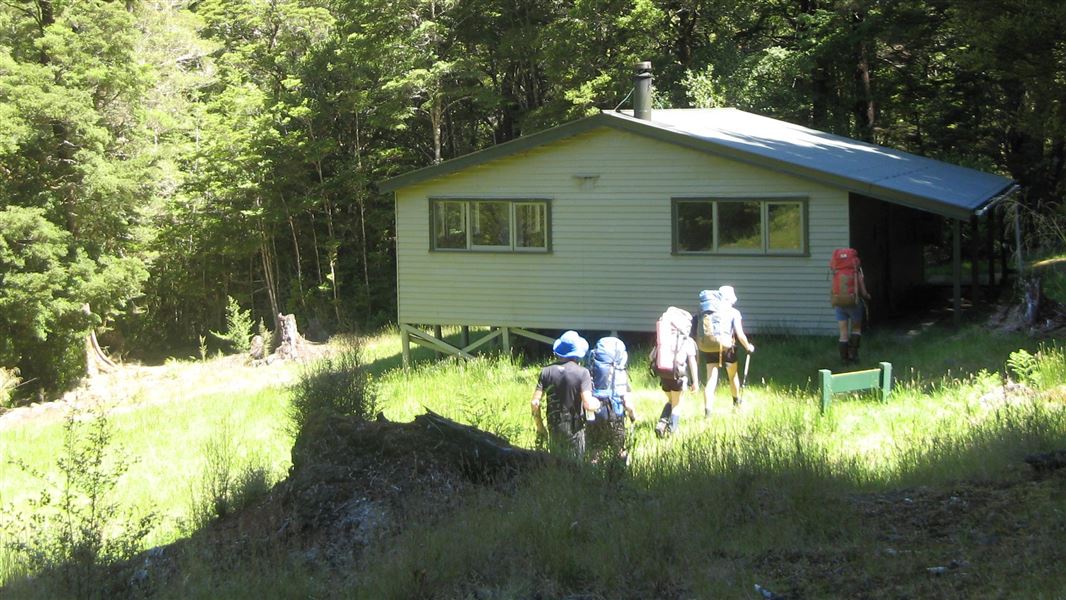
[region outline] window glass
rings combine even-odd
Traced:
[[[713,247],[713,203],[709,201],[683,201],[676,204],[677,216],[676,230],[677,234],[677,250],[681,252],[689,252],[710,251]]]
[[[466,203],[459,201],[439,201],[434,203],[434,248],[458,248],[463,249],[467,247],[466,224]]]
[[[757,201],[718,201],[718,250],[742,250],[763,251],[761,217],[761,203]]]
[[[780,250],[801,252],[803,248],[803,241],[802,204],[798,202],[773,202],[768,204],[768,249],[773,250]]]
[[[475,246],[511,246],[510,235],[510,216],[509,203],[501,201],[479,201],[473,203],[473,218],[471,242]]]
[[[515,204],[515,248],[547,248],[546,231],[546,203],[521,202]]]

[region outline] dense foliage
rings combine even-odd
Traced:
[[[0,218],[0,367],[17,369],[32,388],[61,389],[79,369],[81,334],[94,325],[114,353],[194,347],[199,337],[221,326],[230,295],[261,318],[294,311],[312,336],[387,321],[393,313],[392,207],[373,185],[382,179],[623,103],[630,88],[630,64],[649,59],[655,67],[658,105],[675,107],[728,105],[1009,175],[1024,185],[1022,204],[1034,214],[1061,218],[1066,179],[1066,6],[1057,0],[822,0],[785,1],[662,0],[204,0],[197,1],[5,0],[0,3],[0,200],[6,209]],[[90,317],[74,310],[88,302]]]

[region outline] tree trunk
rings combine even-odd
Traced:
[[[859,135],[862,140],[869,142],[874,142],[874,129],[876,117],[876,107],[873,97],[871,83],[871,69],[869,59],[869,45],[866,39],[859,39],[856,45],[856,64],[855,77],[857,97],[855,107]],[[865,19],[865,15],[860,12],[855,12],[852,18],[853,28],[861,25]]]
[[[101,373],[107,373],[112,372],[117,369],[117,364],[112,361],[103,351],[99,344],[93,328],[90,328],[85,340],[86,370],[86,376],[93,377]],[[91,315],[90,305],[86,303],[82,305],[81,311],[87,315]]]
[[[260,249],[261,264],[264,275],[264,281],[268,295],[269,302],[272,310],[272,314],[280,316],[275,279],[273,274],[272,263],[270,256],[270,251],[264,239]],[[274,330],[279,332],[280,326],[280,322],[276,316]]]

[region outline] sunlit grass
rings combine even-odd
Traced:
[[[962,481],[1017,480],[1021,458],[1027,453],[1066,445],[1066,399],[1056,401],[1055,391],[1066,378],[1066,353],[1061,345],[971,328],[916,333],[876,331],[863,342],[863,368],[890,360],[898,380],[886,403],[867,393],[836,396],[829,414],[820,415],[815,374],[819,367],[837,368],[832,338],[752,336],[757,346],[741,410],[733,410],[726,383],[719,383],[712,418],[704,418],[702,393],[684,395],[681,431],[669,440],[657,440],[651,428],[666,397],[647,371],[646,348],[631,348],[634,395],[640,420],[634,432],[633,462],[624,481],[613,481],[595,468],[547,469],[527,475],[512,494],[485,488],[453,515],[430,515],[368,560],[365,578],[343,584],[341,593],[278,555],[233,577],[201,564],[204,586],[192,584],[173,590],[177,597],[209,597],[222,589],[234,597],[255,597],[262,591],[288,589],[298,596],[337,592],[354,597],[463,597],[482,584],[500,597],[540,595],[549,597],[590,590],[603,597],[662,597],[699,589],[702,597],[742,596],[751,592],[752,562],[783,547],[798,552],[859,553],[878,536],[847,504],[852,495],[926,486],[951,486]],[[203,473],[202,445],[225,426],[237,436],[241,453],[259,455],[279,478],[288,467],[291,438],[285,433],[288,392],[273,387],[252,393],[233,392],[183,397],[180,402],[142,402],[135,410],[115,411],[116,439],[139,459],[120,487],[123,501],[139,506],[150,499],[166,518],[149,543],[172,541],[188,508],[190,483]],[[534,438],[528,403],[542,362],[491,353],[469,362],[442,358],[414,345],[412,367],[401,368],[399,334],[390,329],[362,341],[362,360],[371,375],[380,408],[390,420],[407,421],[427,409],[505,437],[518,446],[532,447]],[[53,460],[61,442],[61,423],[2,430],[4,449],[43,469]],[[36,490],[34,482],[7,465],[1,475],[3,502],[15,502]],[[1006,377],[1028,382],[1034,391],[1004,394]],[[589,556],[608,557],[593,572],[585,565]],[[19,569],[0,558],[0,571],[13,576]],[[174,369],[201,370],[197,364],[174,364]],[[180,395],[192,387],[166,390]],[[443,331],[455,340],[459,329]]]
[[[131,410],[122,401],[130,402],[131,398],[116,398],[109,403],[108,417],[114,428],[114,444],[122,448],[132,464],[117,488],[117,500],[125,507],[159,511],[162,520],[146,541],[152,545],[173,541],[180,535],[180,522],[188,517],[190,491],[203,472],[203,445],[217,431],[227,427],[233,434],[239,460],[255,460],[268,467],[276,480],[282,478],[289,468],[292,439],[285,429],[289,392],[286,388],[254,386],[252,392],[232,391],[196,394],[194,390],[208,387],[202,378],[185,374],[174,379],[176,385],[155,390],[157,401],[143,403]],[[9,515],[25,510],[28,500],[38,494],[44,483],[11,462],[18,461],[47,474],[55,474],[55,462],[62,450],[63,422],[54,419],[49,422],[27,421],[0,428],[0,444],[3,448],[3,464],[0,468],[0,499]],[[202,369],[200,365],[193,363],[184,369]]]

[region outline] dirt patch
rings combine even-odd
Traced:
[[[82,412],[99,406],[108,408],[109,414],[123,413],[149,406],[182,401],[208,395],[232,393],[254,393],[267,388],[285,386],[294,383],[307,362],[328,354],[331,350],[329,345],[308,345],[306,355],[299,361],[276,360],[269,363],[263,362],[253,366],[246,357],[235,355],[199,361],[178,362],[155,366],[125,364],[112,371],[85,378],[80,385],[55,401],[38,403],[6,410],[0,414],[0,430],[29,423],[43,424],[62,420],[71,408]]]

